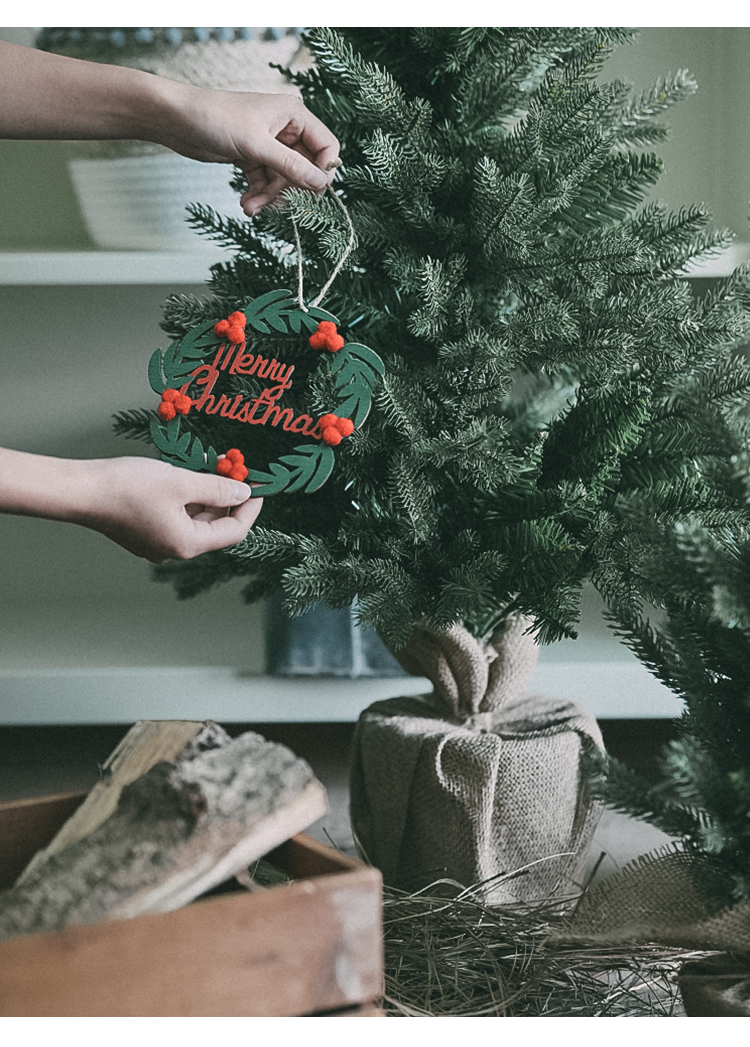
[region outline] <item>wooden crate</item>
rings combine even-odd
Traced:
[[[349,1016],[381,1016],[376,1002],[382,992],[382,885],[380,873],[323,845],[301,833],[269,855],[269,860],[296,881],[253,893],[241,890],[198,901],[174,912],[70,928],[60,933],[34,935],[0,942],[0,1016],[304,1016],[338,1013]],[[0,804],[0,890],[9,887],[35,852],[49,841],[86,795],[78,793]]]

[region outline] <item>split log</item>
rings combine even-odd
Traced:
[[[136,725],[105,765],[106,775],[45,851],[35,857],[11,890],[0,895],[0,940],[33,933],[58,931],[72,925],[173,910],[247,868],[249,864],[313,822],[327,810],[325,791],[308,765],[286,748],[249,731],[233,741],[218,725],[167,721]]]
[[[67,820],[48,846],[37,853],[18,878],[16,886],[20,885],[49,857],[90,834],[112,815],[117,808],[122,790],[161,761],[173,762],[189,758],[199,751],[226,745],[231,739],[225,730],[212,721],[138,721],[127,733],[101,767],[101,777],[72,817]]]

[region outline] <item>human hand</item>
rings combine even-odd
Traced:
[[[275,200],[286,187],[293,186],[321,193],[326,190],[338,165],[339,142],[323,123],[309,111],[294,93],[270,94],[214,90],[191,86],[135,69],[78,60],[0,41],[0,138],[43,139],[135,139],[159,143],[187,157],[203,161],[237,164],[248,179],[248,189],[240,201],[249,216]]]
[[[244,172],[249,187],[241,198],[241,205],[246,214],[255,215],[265,206],[275,201],[283,190],[292,185],[322,194],[330,184],[338,166],[339,143],[325,125],[307,109],[296,95],[221,91],[195,88],[162,80],[163,90],[170,104],[160,123],[157,140],[175,151],[194,159],[235,164]]]
[[[79,463],[90,468],[82,510],[71,518],[103,534],[135,555],[157,564],[169,559],[189,559],[208,551],[227,547],[243,540],[260,512],[262,498],[251,499],[249,486],[214,474],[197,473],[148,458],[127,457]]]

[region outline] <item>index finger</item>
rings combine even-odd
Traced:
[[[282,142],[281,137],[273,138],[269,135],[261,142],[256,143],[255,160],[250,164],[242,164],[241,168],[249,180],[257,172],[258,160],[283,180],[300,188],[309,189],[320,194],[328,187],[329,175],[318,165],[317,160],[313,161],[307,158],[305,150],[295,148],[294,144]],[[295,137],[295,143],[299,142],[299,138]]]
[[[231,515],[198,522],[196,525],[203,552],[224,548],[242,541],[246,536],[261,511],[263,498],[248,498],[246,501],[232,509]]]

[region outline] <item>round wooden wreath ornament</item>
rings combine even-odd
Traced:
[[[386,369],[376,352],[358,342],[347,342],[338,332],[338,318],[315,305],[303,310],[288,289],[276,289],[251,300],[228,317],[201,323],[164,350],[156,350],[149,361],[149,383],[162,398],[149,430],[163,460],[178,467],[214,472],[253,484],[252,494],[255,498],[280,493],[315,492],[330,476],[335,464],[334,447],[365,423],[370,410],[374,388]],[[332,410],[315,420],[311,414],[297,414],[279,402],[291,385],[294,366],[246,350],[246,332],[248,327],[261,334],[272,333],[306,335],[311,350],[319,352],[333,380],[336,398]],[[234,447],[221,454],[190,431],[181,432],[181,419],[190,413],[219,416],[241,424],[274,426],[310,438],[270,464],[268,473],[247,468],[242,451]],[[268,383],[254,400],[241,393],[226,395],[217,389],[225,375],[253,376]]]

